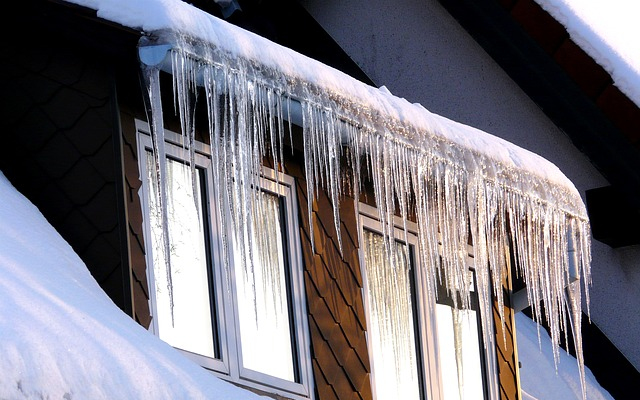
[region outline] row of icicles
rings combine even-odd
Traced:
[[[574,243],[586,295],[590,281],[589,222],[555,207],[553,197],[542,200],[500,181],[488,179],[479,172],[488,159],[475,160],[479,170],[470,170],[458,160],[435,155],[427,148],[408,145],[406,139],[350,113],[353,105],[343,107],[334,100],[325,101],[321,90],[305,84],[291,84],[291,80],[272,71],[266,72],[243,60],[229,60],[211,48],[205,56],[194,58],[178,45],[170,51],[176,112],[180,118],[185,146],[194,157],[195,125],[194,106],[206,106],[214,181],[217,185],[218,202],[229,206],[230,212],[221,212],[222,232],[234,232],[236,243],[241,243],[242,256],[252,258],[253,238],[253,222],[261,208],[258,188],[263,156],[272,157],[276,171],[280,169],[287,141],[291,142],[291,121],[295,101],[301,105],[309,225],[313,226],[312,203],[318,190],[325,190],[332,204],[336,232],[340,232],[340,200],[346,193],[358,199],[365,175],[372,184],[388,255],[396,242],[395,223],[398,213],[405,226],[412,214],[416,220],[418,241],[417,250],[424,278],[418,283],[433,314],[438,283],[444,284],[450,294],[459,293],[461,309],[470,307],[470,287],[467,257],[471,239],[485,354],[488,361],[489,391],[492,398],[499,398],[492,304],[497,301],[501,322],[505,324],[503,286],[513,260],[518,275],[524,280],[534,319],[546,323],[549,328],[557,366],[562,333],[573,332],[583,393],[586,400],[584,368],[581,342],[582,286],[569,273],[569,242]],[[166,208],[163,126],[159,68],[143,65],[148,87],[152,134],[159,186],[159,205]],[[228,254],[231,238],[224,236],[224,249]],[[171,276],[170,257],[166,257],[167,277]],[[165,238],[165,252],[169,254],[169,238]],[[522,177],[509,176],[511,183]]]

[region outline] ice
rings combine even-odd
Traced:
[[[166,187],[166,156],[163,135],[153,135],[152,140],[153,154],[155,161],[154,166],[155,178],[153,182],[156,186],[153,191],[155,197],[155,204],[157,204],[160,211],[161,226],[162,226],[160,233],[163,244],[161,248],[164,254],[164,258],[167,281],[167,287],[171,317],[173,324],[173,311],[174,307],[171,262],[171,257],[170,244],[168,215]],[[160,101],[160,70],[156,67],[145,66],[143,63],[144,76],[146,81],[148,92],[148,105],[153,115],[151,122],[153,132],[164,132],[162,103]]]
[[[272,157],[276,171],[284,158],[285,134],[294,101],[301,104],[309,225],[313,228],[312,205],[318,191],[325,190],[333,207],[334,227],[340,240],[340,201],[348,187],[357,200],[361,185],[371,182],[390,264],[395,265],[393,248],[396,236],[392,220],[398,215],[405,222],[414,209],[424,280],[418,283],[429,296],[428,304],[435,304],[436,282],[442,282],[458,306],[467,310],[470,305],[470,287],[467,260],[470,242],[472,246],[486,359],[494,359],[493,301],[497,301],[502,325],[505,321],[502,285],[514,260],[514,268],[527,284],[527,293],[535,318],[548,324],[557,362],[562,334],[572,331],[579,346],[583,289],[587,310],[590,279],[589,221],[581,197],[573,185],[550,162],[481,131],[442,118],[385,91],[360,85],[303,58],[297,71],[290,66],[296,55],[284,48],[280,55],[275,47],[257,55],[237,46],[225,47],[230,40],[210,43],[165,32],[157,32],[158,39],[144,38],[141,47],[171,43],[170,67],[157,66],[173,74],[175,103],[187,147],[194,143],[193,112],[199,91],[205,93],[218,202],[227,206],[218,216],[235,237],[223,237],[227,257],[232,238],[240,249],[243,265],[252,268],[258,243],[269,243],[269,238],[257,231],[255,223],[265,206],[258,190],[263,158]],[[149,75],[154,145],[159,153],[157,170],[162,174],[162,113],[155,71]],[[571,282],[567,236],[572,235],[583,284]],[[497,365],[489,363],[490,392],[498,398]],[[578,359],[584,372],[581,348],[577,348]],[[236,40],[248,40],[240,32]]]

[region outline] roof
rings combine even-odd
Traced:
[[[585,154],[612,185],[605,193],[593,192],[599,203],[594,202],[589,211],[594,223],[594,238],[600,239],[599,221],[614,220],[617,233],[602,233],[603,241],[614,246],[640,243],[640,236],[635,228],[640,220],[640,108],[616,86],[610,74],[572,39],[566,28],[533,0],[439,0],[442,4],[475,39],[541,108],[552,121],[569,136],[575,146]],[[618,209],[618,215],[610,215],[613,209]],[[604,237],[614,234],[615,238]]]
[[[640,55],[637,38],[640,37],[640,27],[637,23],[637,16],[640,11],[640,5],[636,2],[631,2],[627,0],[611,0],[607,3],[594,1],[572,0],[535,0],[535,2],[565,27],[572,41],[609,73],[615,85],[630,99],[637,105],[640,105]]]

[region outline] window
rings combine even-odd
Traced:
[[[367,317],[367,338],[372,368],[371,376],[374,399],[400,398],[409,400],[430,399],[459,399],[461,388],[464,398],[485,399],[483,349],[478,327],[477,297],[472,296],[472,307],[468,310],[453,308],[454,302],[443,287],[439,287],[436,307],[429,307],[429,300],[420,288],[421,274],[420,261],[416,250],[417,242],[415,227],[411,223],[406,236],[400,220],[394,234],[396,239],[393,245],[387,246],[375,208],[360,203],[361,245],[361,261],[363,274],[365,306]],[[464,385],[459,386],[458,371],[461,371]],[[386,257],[389,250],[392,257]],[[472,279],[473,271],[469,270]]]
[[[296,399],[310,399],[312,375],[309,350],[309,339],[296,212],[297,208],[293,179],[265,169],[260,180],[261,209],[251,231],[255,239],[251,248],[232,239],[231,227],[224,228],[220,216],[229,211],[217,203],[207,144],[196,143],[195,176],[193,186],[188,150],[183,147],[177,134],[165,131],[166,166],[165,173],[166,222],[162,222],[162,214],[156,198],[157,182],[152,144],[147,125],[137,120],[141,176],[143,182],[141,195],[145,217],[144,228],[152,318],[151,330],[163,340],[217,375],[246,386]],[[228,271],[223,258],[223,237],[230,238]],[[167,225],[170,240],[167,249],[162,238],[162,225]],[[250,258],[242,257],[248,251],[258,256]]]
[[[407,242],[396,240],[393,246],[386,246],[380,223],[376,219],[376,210],[361,203],[360,207],[362,267],[365,305],[368,326],[367,337],[372,369],[372,386],[375,400],[394,398],[412,400],[431,398],[429,387],[425,384],[430,364],[435,364],[435,359],[423,355],[423,350],[434,345],[427,342],[432,339],[422,333],[421,325],[430,325],[430,321],[425,320],[418,306],[420,297],[415,285],[417,256],[415,249],[417,239],[415,235],[407,235]],[[398,228],[395,237],[404,239],[404,233]],[[392,251],[393,265],[387,256],[386,251]]]
[[[155,305],[154,326],[161,339],[183,350],[213,358],[220,358],[212,303],[212,275],[209,269],[209,258],[204,213],[204,172],[201,168],[197,168],[196,190],[192,191],[188,165],[172,159],[167,159],[167,191],[168,225],[171,242],[171,274],[165,270],[166,258],[163,246],[161,211],[156,199],[157,194],[152,153],[145,152],[147,168],[147,180],[148,194],[150,233],[150,242],[153,258],[153,281],[156,289],[150,294]],[[169,284],[172,292],[170,297]]]
[[[445,287],[441,285],[438,288],[438,297],[435,312],[438,346],[438,356],[441,374],[443,398],[450,399],[486,399],[484,357],[483,344],[481,335],[478,299],[475,289],[475,278],[474,271],[469,269],[469,281],[473,285],[471,295],[471,307],[464,309],[459,305],[455,305],[451,296],[447,294]],[[459,385],[459,380],[465,381],[463,385]]]
[[[368,312],[369,342],[373,367],[376,398],[383,399],[395,398],[402,399],[420,399],[421,386],[419,376],[419,360],[416,346],[414,321],[416,316],[414,311],[411,280],[411,252],[406,244],[398,242],[390,250],[395,261],[393,266],[386,255],[385,240],[381,234],[365,229],[363,233],[363,244],[366,274],[366,281]]]

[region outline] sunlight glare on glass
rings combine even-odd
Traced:
[[[410,271],[410,264],[407,258],[406,245],[396,242],[395,255],[396,265],[392,265],[385,253],[385,239],[380,234],[364,230],[364,258],[366,270],[369,320],[369,332],[368,340],[372,355],[373,375],[376,396],[377,400],[394,399],[420,399],[420,385],[418,377],[418,363],[413,322],[414,319],[409,275]]]
[[[200,198],[194,200],[191,188],[190,168],[185,164],[167,159],[166,169],[167,207],[171,257],[170,255],[174,306],[174,319],[172,323],[162,231],[161,211],[157,201],[155,169],[155,165],[152,153],[147,153],[147,180],[149,188],[150,221],[155,284],[156,313],[155,317],[157,324],[160,338],[175,347],[209,357],[216,358],[213,334],[207,260],[203,224],[202,207],[195,207],[202,202]],[[202,192],[200,181],[200,171],[196,169],[198,176],[196,180],[198,197]]]
[[[480,344],[477,325],[477,313],[473,310],[458,310],[458,320],[456,324],[453,307],[442,304],[436,304],[436,319],[438,339],[438,350],[443,388],[444,398],[453,400],[464,399],[484,399],[481,362],[480,355]],[[461,369],[464,383],[460,389],[456,353],[456,346],[460,346],[462,363]],[[459,397],[462,391],[463,397]]]
[[[243,367],[290,381],[296,381],[292,343],[292,323],[290,319],[284,256],[283,231],[280,222],[281,209],[278,196],[262,192],[261,195],[262,215],[254,220],[252,247],[253,265],[243,266],[237,263],[235,270]],[[235,250],[234,254],[239,254],[238,244],[234,242]]]

